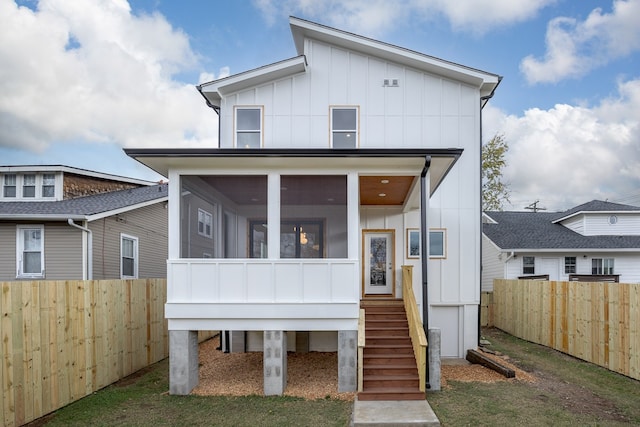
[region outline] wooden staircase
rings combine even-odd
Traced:
[[[358,400],[388,400],[392,401],[407,400],[425,400],[425,394],[419,389],[419,377],[408,326],[407,318],[402,300],[391,299],[379,300],[361,300],[361,306],[365,311],[365,346],[363,352],[363,382],[362,391],[358,393]]]

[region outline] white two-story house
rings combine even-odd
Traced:
[[[425,328],[441,328],[442,357],[464,357],[467,349],[477,347],[480,288],[481,197],[480,166],[482,108],[498,87],[500,76],[297,18],[289,18],[297,56],[197,86],[219,124],[219,146],[190,149],[127,149],[126,153],[169,179],[169,251],[166,313],[170,335],[171,394],[187,394],[197,383],[197,330],[231,330],[230,341],[240,341],[246,350],[264,350],[265,393],[280,394],[286,385],[286,355],[303,336],[309,351],[338,351],[339,392],[356,390],[358,322],[361,300],[402,298],[401,265],[413,265],[413,289]]]

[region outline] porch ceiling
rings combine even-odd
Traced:
[[[322,149],[170,149],[124,149],[125,153],[164,176],[169,178],[169,170],[176,171],[181,174],[204,175],[242,174],[244,170],[247,174],[257,174],[275,171],[290,175],[341,174],[354,170],[360,174],[360,201],[362,205],[403,205],[410,208],[419,207],[419,186],[417,182],[425,166],[426,159],[430,157],[429,174],[429,195],[436,190],[462,153],[462,149],[364,149],[344,150]],[[335,186],[323,184],[315,187],[315,201],[321,198],[338,200],[342,197],[335,194]],[[245,188],[253,188],[248,183]]]

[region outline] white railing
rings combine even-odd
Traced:
[[[192,327],[198,329],[218,325],[222,328],[255,328],[267,324],[284,328],[308,325],[310,329],[328,328],[335,330],[336,325],[346,329],[357,329],[359,298],[359,260],[337,259],[299,259],[277,260],[253,259],[174,259],[167,262],[167,302],[165,310],[171,330],[173,324],[176,328]],[[199,323],[188,319],[200,319]]]

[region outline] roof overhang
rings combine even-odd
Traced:
[[[354,51],[380,58],[416,69],[465,83],[479,89],[481,98],[490,98],[501,80],[501,76],[458,64],[411,50],[326,26],[295,17],[290,17],[290,27],[298,55],[304,55],[304,39],[309,38]]]
[[[304,54],[296,57],[292,58],[251,70],[220,79],[198,85],[197,88],[211,106],[216,107],[220,107],[222,97],[251,87],[255,87],[266,83],[301,73],[305,72],[307,64]]]
[[[171,170],[196,174],[215,173],[237,173],[241,171],[250,171],[263,170],[306,172],[355,171],[363,175],[391,174],[420,176],[428,166],[430,177],[430,195],[436,190],[462,153],[463,149],[346,149],[342,150],[330,149],[173,149],[144,149],[124,149],[125,153],[163,176],[168,177]]]

